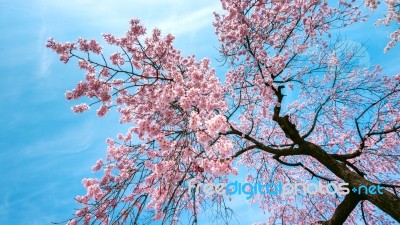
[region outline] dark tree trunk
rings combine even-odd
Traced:
[[[325,166],[336,175],[347,183],[349,183],[350,187],[355,187],[364,186],[368,187],[374,185],[374,184],[370,182],[355,172],[351,171],[345,164],[341,162],[336,160],[330,155],[317,145],[307,142],[306,142],[300,146],[300,149],[316,159]],[[395,220],[400,223],[400,199],[395,195],[389,191],[383,190],[383,194],[369,194],[371,195],[363,194],[359,195],[359,199],[364,199],[369,201],[383,211],[391,216]],[[340,204],[336,210],[334,215],[331,220],[334,219],[335,215],[338,210],[342,213],[346,213],[344,215],[340,215],[338,219],[347,218],[348,216],[357,204],[351,195]],[[326,223],[329,224],[342,224],[340,223]]]

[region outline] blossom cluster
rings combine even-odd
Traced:
[[[400,173],[396,156],[400,142],[398,134],[400,121],[399,104],[400,74],[392,77],[383,76],[381,67],[365,68],[359,67],[360,49],[340,43],[331,44],[332,29],[341,28],[364,19],[358,6],[351,0],[340,0],[335,6],[327,1],[313,0],[309,1],[221,0],[224,13],[215,13],[214,25],[221,45],[220,52],[230,67],[223,83],[207,58],[199,60],[193,55],[184,57],[173,45],[174,37],[170,34],[163,36],[158,28],[148,32],[138,19],[133,19],[126,34],[121,37],[103,33],[104,41],[116,50],[109,54],[97,41],[80,38],[75,42],[59,43],[50,38],[46,45],[59,55],[62,62],[66,63],[75,60],[85,76],[73,89],[65,93],[67,99],[89,101],[71,107],[74,112],[81,113],[98,104],[97,116],[105,116],[113,108],[120,114],[120,122],[130,125],[127,131],[113,139],[107,139],[107,156],[97,161],[92,170],[102,172],[102,177],[82,180],[87,193],[75,198],[82,206],[68,225],[98,223],[109,224],[122,224],[130,218],[139,218],[143,211],[150,212],[153,219],[178,223],[180,213],[186,210],[196,215],[207,200],[222,206],[224,198],[199,194],[194,198],[183,184],[192,178],[197,182],[227,181],[227,176],[238,174],[237,165],[246,167],[252,172],[247,175],[247,182],[253,182],[257,179],[299,183],[317,178],[325,182],[342,181],[316,159],[304,153],[285,154],[280,152],[292,152],[300,148],[297,139],[320,146],[327,155],[360,153],[357,157],[345,161],[364,173],[376,178],[375,182],[393,182],[393,175]],[[317,195],[281,196],[266,195],[250,199],[250,203],[258,203],[264,212],[275,210],[268,222],[272,223],[282,218],[289,224],[311,224],[322,215],[330,215],[341,200],[334,196]],[[392,7],[385,23],[398,19],[398,11],[395,11],[396,1],[387,0],[386,4]],[[393,32],[390,48],[399,40],[399,32]],[[354,223],[359,221],[358,214],[352,213],[347,220]],[[377,6],[377,1],[371,0],[365,4],[374,10]],[[366,203],[364,211],[372,214],[374,207]],[[373,224],[379,219],[370,217]],[[283,165],[301,169],[288,169]],[[296,207],[301,200],[303,207]]]

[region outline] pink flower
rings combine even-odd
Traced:
[[[92,167],[92,171],[95,172],[99,170],[100,170],[103,165],[103,161],[100,159],[96,162],[95,166]]]
[[[52,38],[47,41],[46,47],[50,48],[58,54],[60,55],[60,60],[65,63],[67,63],[70,57],[70,51],[74,49],[75,49],[75,45],[73,43],[67,42],[63,44],[55,42]]]
[[[85,39],[79,37],[78,42],[80,50],[86,52],[91,51],[96,54],[101,54],[102,48],[96,40],[91,40],[89,41]]]
[[[110,55],[110,59],[113,65],[124,65],[125,61],[121,54],[122,53],[120,53],[116,52],[118,53],[114,53]]]
[[[102,117],[106,115],[109,110],[108,106],[106,105],[102,105],[97,111],[97,115],[100,117]]]
[[[68,225],[77,225],[78,224],[76,219],[71,219],[73,220],[69,220],[67,224]]]
[[[76,113],[81,113],[89,109],[90,107],[85,103],[81,103],[83,104],[76,105],[72,107],[72,110]]]

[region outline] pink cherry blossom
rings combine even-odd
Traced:
[[[225,74],[211,67],[211,60],[207,58],[199,60],[193,55],[184,57],[174,46],[174,37],[170,34],[163,35],[158,28],[148,32],[138,19],[132,19],[127,33],[120,38],[110,34],[102,34],[106,43],[119,50],[108,55],[109,48],[100,46],[98,41],[79,38],[76,42],[58,43],[51,38],[46,45],[59,55],[63,63],[76,61],[84,76],[72,90],[66,92],[66,100],[86,100],[91,106],[98,104],[97,115],[101,117],[114,109],[120,116],[120,122],[130,127],[114,139],[107,138],[107,153],[104,160],[98,160],[91,170],[102,173],[101,177],[83,179],[84,194],[75,198],[81,207],[67,224],[111,224],[136,223],[147,218],[169,224],[179,224],[182,214],[189,213],[196,222],[206,206],[212,205],[218,209],[215,218],[227,218],[229,212],[225,203],[231,196],[207,195],[203,193],[193,194],[186,182],[193,181],[198,185],[207,182],[228,182],[233,175],[246,173],[247,181],[300,183],[317,181],[325,185],[335,182],[346,182],[350,187],[382,185],[385,192],[380,196],[348,194],[341,196],[318,193],[314,195],[302,194],[292,196],[256,195],[248,202],[259,206],[260,212],[268,214],[268,219],[256,224],[322,224],[356,224],[364,220],[372,224],[393,224],[400,221],[399,178],[400,114],[400,75],[384,75],[381,67],[364,68],[358,61],[364,54],[357,46],[335,43],[336,29],[343,29],[366,18],[356,2],[344,0],[335,3],[328,1],[259,1],[221,0],[223,12],[215,14],[214,26],[220,45],[219,52],[229,68]],[[389,14],[384,23],[398,20],[397,2],[388,0]],[[71,107],[76,113],[88,110],[89,104],[83,103]],[[387,48],[393,47],[400,37],[396,30]],[[376,9],[378,1],[365,1],[367,8]]]
[[[72,110],[76,113],[81,113],[89,109],[90,107],[85,103],[83,103],[72,107]]]

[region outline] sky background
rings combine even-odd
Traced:
[[[69,218],[74,212],[74,196],[86,193],[81,184],[82,177],[92,177],[91,168],[98,158],[104,158],[106,151],[105,138],[114,137],[119,133],[125,133],[126,127],[119,125],[117,114],[111,114],[104,118],[98,118],[94,110],[81,114],[73,114],[70,108],[75,102],[67,102],[64,95],[65,91],[74,88],[76,83],[83,78],[83,72],[79,71],[75,63],[65,65],[58,61],[58,56],[45,47],[46,39],[53,37],[58,41],[73,41],[80,37],[100,39],[100,33],[111,33],[121,37],[129,28],[129,18],[140,18],[147,28],[159,27],[164,34],[171,33],[176,36],[175,45],[185,55],[196,54],[197,58],[210,57],[221,76],[226,69],[218,66],[217,42],[212,25],[213,17],[212,12],[220,10],[218,0],[153,0],[137,1],[71,0],[67,1],[47,0],[39,0],[25,1],[21,0],[7,1],[0,0],[0,85],[0,172],[0,225],[12,224],[17,225],[49,224]],[[371,64],[381,64],[388,75],[399,71],[399,45],[386,54],[382,54],[389,34],[394,28],[385,27],[375,28],[371,25],[379,15],[375,14],[367,23],[355,26],[343,33],[350,40],[366,44],[369,55],[365,60]],[[242,197],[236,197],[230,205],[237,210],[237,215],[242,225],[268,218],[248,205]],[[203,220],[200,224],[207,222]]]

